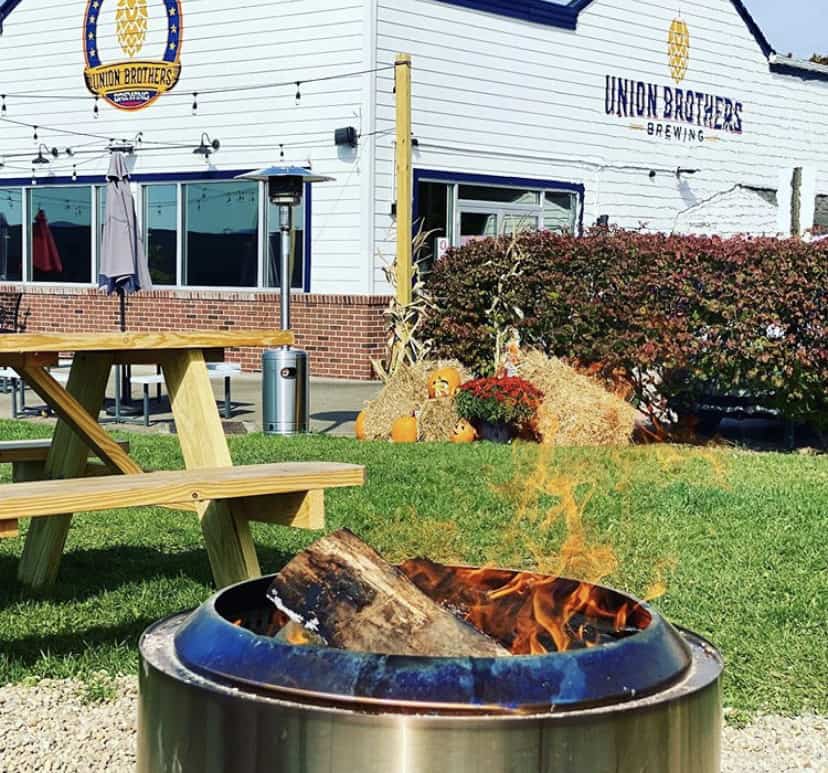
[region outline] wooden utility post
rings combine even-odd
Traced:
[[[793,172],[791,187],[792,196],[791,199],[791,236],[799,238],[802,234],[802,222],[801,224],[802,202],[803,167],[796,167]]]
[[[396,106],[396,204],[397,238],[396,258],[397,264],[397,301],[403,305],[411,304],[412,296],[413,270],[412,240],[413,232],[413,215],[412,211],[413,197],[412,130],[411,78],[412,61],[410,54],[398,54],[395,64]]]

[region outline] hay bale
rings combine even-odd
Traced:
[[[427,400],[420,410],[418,419],[419,431],[419,440],[427,442],[446,442],[450,441],[457,423],[460,418],[456,410],[455,400],[451,398]]]
[[[400,417],[422,411],[429,401],[428,396],[428,380],[431,373],[435,370],[446,367],[456,368],[460,372],[463,383],[471,378],[471,374],[455,361],[449,360],[424,361],[412,366],[403,366],[389,379],[376,399],[365,404],[365,430],[367,439],[389,439],[393,422]],[[438,425],[439,421],[433,409],[428,414],[429,435],[443,433]],[[424,437],[421,428],[421,439],[429,439]],[[424,419],[420,416],[421,427]]]
[[[544,393],[544,399],[538,413],[537,428],[543,443],[558,446],[626,445],[630,443],[636,422],[637,412],[633,406],[605,389],[600,383],[579,373],[556,358],[550,358],[540,352],[533,351],[526,354],[518,367],[519,375],[533,384]]]

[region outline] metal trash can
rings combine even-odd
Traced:
[[[282,348],[264,351],[262,360],[263,384],[263,428],[265,434],[287,436],[307,433],[309,429],[309,361],[307,352],[293,348]]]

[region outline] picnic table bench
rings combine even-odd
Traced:
[[[294,342],[292,333],[281,331],[199,331],[186,333],[24,334],[0,337],[0,367],[12,367],[60,418],[41,467],[42,481],[17,482],[0,487],[0,536],[16,533],[18,519],[32,517],[17,574],[21,581],[37,589],[54,584],[73,514],[153,504],[197,513],[214,577],[219,588],[262,574],[248,523],[254,520],[306,528],[324,527],[324,490],[331,487],[361,485],[365,477],[362,466],[321,463],[233,467],[206,364],[224,361],[225,348],[278,346]],[[115,441],[98,423],[110,370],[114,364],[160,365],[170,399],[186,471],[145,473],[129,455],[129,449]],[[75,352],[65,389],[47,369],[58,364],[60,352]],[[91,451],[115,477],[86,476]]]

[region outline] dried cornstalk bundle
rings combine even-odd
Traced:
[[[550,358],[539,351],[526,353],[518,366],[519,375],[539,388],[544,394],[544,400],[538,413],[537,428],[543,443],[558,446],[629,445],[639,414],[631,404],[607,391],[600,383],[580,373],[556,358]]]
[[[428,378],[433,371],[446,367],[451,367],[459,370],[463,382],[468,381],[472,376],[456,361],[441,360],[437,361],[425,361],[412,365],[401,366],[389,379],[376,399],[367,403],[364,409],[366,438],[371,439],[389,439],[393,422],[400,417],[421,412],[428,402]]]

